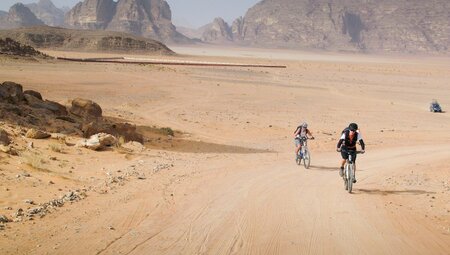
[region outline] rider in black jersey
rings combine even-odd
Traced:
[[[356,173],[356,163],[355,165],[356,157],[356,144],[359,142],[362,150],[361,153],[365,153],[365,144],[363,140],[360,132],[356,123],[351,123],[342,133],[342,135],[337,145],[337,151],[341,153],[342,159],[340,170],[340,174],[342,178],[345,162],[349,158],[349,154],[352,154],[353,162],[355,167],[354,169]],[[354,178],[353,182],[356,182],[356,178]]]

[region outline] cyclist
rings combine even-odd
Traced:
[[[362,150],[361,153],[365,153],[365,144],[363,140],[357,125],[356,123],[350,123],[348,127],[343,130],[342,135],[337,145],[337,151],[340,152],[343,159],[341,164],[340,171],[340,175],[342,178],[345,163],[349,156],[349,154],[352,154],[353,162],[355,167],[354,170],[356,173],[356,163],[355,165],[356,157],[356,144],[359,142]],[[356,183],[356,176],[352,182]]]
[[[310,139],[314,139],[314,136],[313,138],[312,134],[308,128],[308,124],[305,122],[302,123],[302,124],[298,126],[294,133],[295,145],[296,146],[295,150],[296,160],[300,157],[302,157],[301,155],[299,156],[299,151],[301,150],[302,144],[302,139],[307,139],[308,135],[310,136]]]

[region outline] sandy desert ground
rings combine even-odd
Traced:
[[[160,66],[57,62],[0,61],[0,81],[15,81],[30,89],[40,91],[44,97],[62,103],[76,97],[91,99],[103,107],[104,115],[128,120],[140,126],[170,127],[178,132],[175,137],[148,142],[146,151],[126,155],[117,151],[96,152],[67,146],[62,154],[49,150],[50,140],[33,141],[44,157],[54,157],[48,164],[48,171],[37,171],[24,164],[19,157],[0,154],[0,214],[8,216],[20,208],[27,209],[33,206],[24,202],[29,198],[37,204],[46,202],[70,191],[84,189],[87,198],[63,206],[40,218],[28,221],[7,223],[0,233],[0,254],[383,254],[450,254],[450,113],[435,114],[428,111],[430,99],[438,99],[445,110],[450,108],[450,59],[445,57],[381,56],[310,53],[276,50],[173,48],[184,55],[167,58],[211,61],[287,65],[286,69],[218,67]],[[367,145],[366,154],[358,156],[357,182],[352,195],[347,193],[338,174],[339,154],[334,151],[340,132],[350,122],[358,122]],[[316,139],[309,143],[312,155],[312,167],[307,170],[295,164],[292,132],[301,121],[307,121]],[[47,52],[52,55],[71,57],[92,57],[96,54],[65,52]]]

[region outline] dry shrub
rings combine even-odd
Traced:
[[[35,169],[39,170],[48,171],[45,167],[44,168],[46,162],[43,157],[36,152],[31,151],[27,151],[20,154],[20,156],[24,159],[25,163]]]
[[[64,153],[64,150],[62,144],[50,144],[49,147],[51,151],[59,153]]]

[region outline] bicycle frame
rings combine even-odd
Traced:
[[[301,148],[298,153],[297,164],[300,165],[302,160],[303,160],[304,167],[307,169],[310,167],[310,153],[307,146],[307,142],[308,138],[306,137],[302,137],[300,140],[301,144]]]
[[[353,182],[355,173],[354,163],[354,159],[353,157],[361,153],[360,151],[356,151],[349,153],[351,152],[347,151],[345,152],[348,153],[348,158],[346,161],[344,169],[344,173],[343,177],[345,188],[350,194],[352,191]]]

